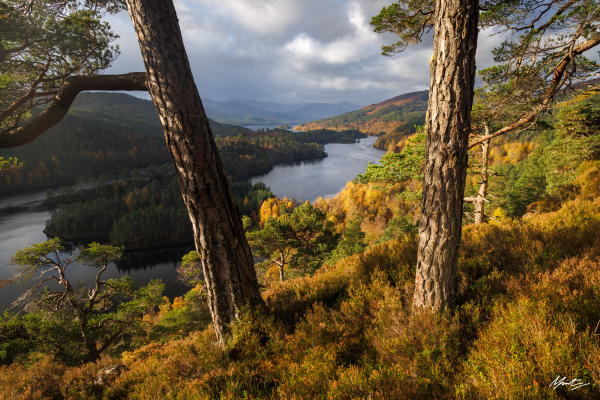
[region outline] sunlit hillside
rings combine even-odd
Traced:
[[[298,125],[295,129],[300,130],[320,129],[324,128],[337,130],[356,129],[371,135],[387,135],[376,143],[376,147],[386,149],[391,142],[407,135],[415,132],[415,125],[423,125],[427,108],[428,91],[421,91],[404,94],[379,103],[370,105],[360,110],[354,111],[337,116]]]
[[[597,330],[600,300],[600,165],[599,104],[597,96],[579,96],[561,106],[534,131],[493,140],[490,161],[490,199],[483,224],[472,224],[472,209],[465,205],[464,227],[456,278],[457,308],[443,313],[412,312],[425,135],[421,132],[397,142],[379,165],[371,165],[337,196],[303,205],[290,199],[271,198],[260,203],[260,213],[243,219],[247,236],[257,254],[257,267],[266,307],[259,309],[243,309],[224,348],[217,346],[195,253],[186,256],[179,271],[192,290],[183,297],[164,299],[131,324],[138,327],[105,349],[97,362],[84,362],[87,353],[75,326],[67,324],[68,315],[50,317],[43,307],[24,315],[5,314],[0,321],[0,398],[205,399],[213,398],[298,399],[414,399],[561,398],[588,399],[600,397],[600,341]],[[294,229],[311,229],[313,241],[272,241]],[[466,195],[479,187],[477,153],[473,150]],[[568,376],[586,385],[576,389],[547,387],[556,376]],[[94,384],[100,368],[118,365],[117,372],[101,384]],[[281,275],[270,257],[282,262]]]

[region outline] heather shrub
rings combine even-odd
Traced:
[[[195,331],[203,330],[212,323],[205,294],[202,291],[201,286],[193,289],[181,298],[177,298],[173,301],[173,305],[159,315],[158,321],[150,326],[146,340],[153,342],[158,341],[167,341],[176,338],[183,338]]]
[[[347,289],[355,275],[355,270],[360,262],[360,255],[355,255],[338,262],[333,267],[326,264],[318,270],[314,276],[293,279],[271,287],[264,294],[265,303],[276,318],[291,326],[301,319],[301,315],[316,302],[323,303],[330,307],[335,307],[346,293]]]
[[[380,272],[373,275],[371,284],[361,283],[351,289],[349,299],[342,304],[341,311],[346,320],[346,324],[362,334],[364,359],[378,360],[378,368],[394,366],[402,372],[403,380],[402,387],[410,387],[414,396],[427,393],[442,398],[452,389],[454,376],[460,363],[460,358],[466,346],[460,339],[472,337],[473,324],[477,325],[478,321],[472,316],[477,314],[471,310],[459,309],[454,315],[447,313],[435,314],[427,311],[411,314],[412,297],[415,288],[407,285],[403,291],[391,285],[384,274]]]
[[[289,399],[307,399],[326,398],[326,394],[331,383],[336,378],[337,368],[335,357],[335,349],[330,346],[325,347],[317,345],[309,349],[306,355],[300,362],[294,363],[290,363],[283,377],[281,384],[277,389],[277,393],[280,398]]]
[[[27,368],[22,365],[16,364],[0,367],[0,398],[5,399],[33,400],[34,399],[52,399],[61,397],[61,379],[67,367],[62,362],[54,360],[52,356],[39,354],[35,354],[30,356],[30,364]]]
[[[579,168],[579,174],[574,183],[579,187],[579,197],[584,200],[592,200],[600,197],[600,161],[589,161],[582,164]]]
[[[371,276],[375,271],[379,271],[385,274],[390,283],[396,286],[402,287],[408,284],[413,284],[416,271],[418,238],[416,234],[412,233],[399,238],[395,239],[379,244],[373,245],[362,254],[357,269],[358,278],[364,281],[369,281]]]
[[[526,297],[544,302],[547,308],[558,314],[570,313],[571,317],[576,324],[579,331],[597,327],[600,310],[600,242],[589,252],[581,256],[569,258],[561,261],[559,265],[552,273],[548,272],[525,280],[512,280],[509,285],[509,289],[515,297]]]
[[[545,214],[533,215],[521,222],[511,221],[501,225],[493,224],[472,225],[464,227],[460,254],[457,269],[457,289],[459,305],[472,301],[491,304],[491,299],[506,293],[507,276],[517,277],[527,275],[534,275],[553,271],[562,259],[575,256],[586,251],[600,243],[600,199],[590,201],[576,200],[565,202],[559,211]]]
[[[338,308],[341,303],[347,296],[349,287],[359,281],[367,282],[371,280],[371,276],[378,271],[384,273],[388,280],[393,284],[400,287],[413,285],[416,264],[417,244],[417,235],[406,235],[405,237],[374,245],[370,247],[363,253],[354,255],[339,261],[333,265],[324,264],[313,277],[299,278],[287,281],[268,289],[264,294],[265,300],[269,308],[277,318],[292,326],[296,322],[300,320],[299,316],[317,302],[333,308]]]
[[[16,363],[6,367],[0,367],[0,398],[25,400],[32,399],[56,399],[83,400],[100,398],[103,393],[103,388],[93,385],[98,373],[103,368],[114,365],[119,364],[120,360],[109,357],[103,357],[96,362],[85,363],[78,366],[67,366],[61,361],[50,355],[33,354],[30,359],[27,367]]]
[[[437,314],[425,310],[411,314],[410,309],[401,308],[394,300],[385,302],[379,312],[375,323],[375,327],[369,336],[380,357],[388,363],[400,366],[405,371],[413,383],[423,388],[433,397],[438,398],[451,391],[456,370],[459,364],[460,338],[461,329],[458,316],[451,316],[449,312]]]
[[[365,366],[351,366],[339,369],[337,381],[332,381],[327,394],[327,398],[332,400],[359,399],[388,400],[386,399],[406,400],[422,398],[427,398],[428,396],[426,389],[414,383],[401,368],[395,365],[367,365]]]
[[[107,399],[121,399],[126,397],[130,399],[139,399],[156,398],[167,399],[204,398],[196,395],[200,392],[209,392],[203,397],[209,397],[212,392],[211,381],[212,376],[222,370],[225,362],[223,350],[219,349],[215,341],[215,334],[211,328],[201,332],[194,333],[186,338],[162,344],[156,343],[150,344],[123,355],[123,361],[128,369],[109,389],[106,394]]]
[[[499,305],[495,310],[495,316],[489,326],[483,330],[464,364],[457,392],[460,397],[476,399],[486,398],[511,399],[555,398],[592,398],[600,395],[597,365],[588,363],[588,355],[597,354],[599,349],[598,339],[589,332],[578,332],[571,313],[555,314],[545,303],[523,298],[505,307]],[[575,390],[563,387],[554,390],[548,386],[558,376],[566,376],[568,381],[572,379],[580,379],[591,385]]]
[[[98,373],[103,368],[121,364],[121,360],[111,357],[105,356],[93,363],[86,363],[79,366],[71,367],[66,368],[60,382],[61,392],[65,399],[74,400],[88,400],[101,398],[105,390],[101,387],[94,385],[94,381],[97,379]],[[115,378],[111,378],[106,384],[110,386]]]

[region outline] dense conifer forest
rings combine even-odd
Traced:
[[[0,156],[6,159],[15,158],[23,163],[23,167],[9,175],[0,175],[0,189],[16,189],[49,187],[70,184],[82,179],[87,179],[105,174],[118,174],[125,168],[139,168],[154,164],[159,165],[170,161],[156,111],[152,102],[117,93],[85,93],[79,96],[71,110],[61,122],[30,144],[12,149],[0,150]],[[268,172],[276,163],[326,157],[321,145],[332,142],[353,142],[357,139],[366,136],[358,131],[339,132],[328,130],[321,130],[310,132],[293,132],[280,129],[254,132],[246,128],[210,121],[227,174],[234,179],[246,179],[254,175]]]
[[[153,103],[123,94],[87,93],[78,98],[74,108],[62,122],[29,145],[3,151],[7,158],[16,158],[23,164],[20,168],[0,176],[0,186],[8,189],[37,188],[77,182],[77,187],[50,190],[45,206],[58,208],[47,225],[46,234],[67,239],[101,236],[108,236],[113,244],[125,245],[129,249],[146,247],[192,240],[192,229],[172,167],[164,163],[170,161]],[[356,130],[336,131],[323,129],[305,132],[297,132],[281,129],[251,131],[245,128],[211,122],[223,164],[230,181],[236,201],[243,215],[256,218],[261,202],[274,195],[262,184],[252,185],[247,178],[270,171],[274,165],[287,162],[327,157],[322,145],[333,142],[352,142],[367,136]]]
[[[370,395],[375,398],[486,398],[494,394],[506,399],[551,394],[559,399],[566,390],[547,391],[546,387],[558,374],[574,374],[588,385],[568,394],[574,398],[591,398],[598,390],[600,344],[594,330],[600,305],[598,282],[600,172],[599,109],[597,95],[582,95],[564,103],[551,115],[544,115],[534,130],[493,140],[490,149],[490,201],[485,210],[485,224],[472,224],[472,205],[465,203],[464,232],[456,281],[459,305],[453,312],[411,314],[409,309],[414,279],[425,136],[421,132],[395,142],[380,165],[371,165],[336,197],[317,200],[314,205],[273,197],[264,186],[235,181],[231,184],[244,216],[244,228],[261,261],[257,266],[268,311],[244,310],[224,351],[216,346],[194,251],[182,260],[181,275],[194,289],[179,299],[160,299],[157,283],[135,298],[157,305],[143,316],[143,325],[133,325],[93,363],[80,361],[87,357],[76,327],[68,324],[69,317],[50,314],[43,306],[20,317],[7,313],[0,322],[2,371],[0,393],[32,393],[69,398],[145,398],[177,392],[182,398],[297,397],[353,398]],[[190,228],[176,221],[186,217],[170,166],[121,171],[125,179],[87,182],[84,191],[55,193],[51,198],[65,203],[50,222],[76,231],[83,226],[107,229],[115,243],[135,244],[145,240],[163,240],[162,231]],[[277,132],[269,131],[218,139],[234,152],[260,144],[268,148]],[[480,155],[473,149],[466,196],[476,192],[479,186]],[[93,386],[99,369],[116,364],[125,366],[109,385]],[[96,195],[97,199],[77,204],[78,196]],[[68,336],[70,347],[59,345]],[[256,193],[242,200],[239,194]]]
[[[58,207],[46,224],[45,233],[50,237],[59,237],[65,239],[80,239],[86,237],[107,236],[113,245],[123,245],[128,249],[153,247],[167,244],[193,241],[193,233],[187,210],[182,198],[179,183],[174,173],[172,163],[156,167],[152,165],[144,169],[131,171],[126,168],[120,175],[120,179],[112,179],[105,175],[91,182],[82,182],[82,187],[78,190],[74,188],[60,188],[57,192],[50,190],[44,205]],[[253,185],[247,180],[231,181],[233,193],[243,215],[250,216],[258,212],[261,202],[273,196],[272,192],[260,182]]]

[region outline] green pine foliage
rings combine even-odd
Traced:
[[[366,235],[361,229],[362,219],[356,211],[346,224],[346,229],[343,234],[342,239],[326,261],[329,263],[334,264],[338,261],[356,254],[362,253],[367,247],[365,239]]]
[[[334,230],[334,224],[327,220],[327,214],[316,208],[311,203],[307,202],[295,208],[291,213],[286,212],[277,218],[269,217],[266,221],[264,228],[247,233],[248,240],[256,256],[266,259],[259,266],[263,269],[267,269],[272,266],[276,266],[280,271],[279,280],[283,282],[286,271],[291,272],[295,276],[311,275],[320,267],[328,256],[336,247],[340,239]],[[288,271],[288,265],[293,271]]]
[[[551,123],[544,124],[545,130],[533,133],[531,139],[537,142],[537,147],[526,159],[515,164],[498,165],[492,168],[500,176],[491,178],[492,193],[497,197],[491,201],[492,209],[499,207],[511,217],[520,217],[530,211],[542,211],[544,207],[556,210],[561,202],[568,199],[572,184],[581,172],[580,167],[587,161],[600,159],[600,123],[598,118],[600,107],[599,95],[578,95],[558,107],[555,117],[546,119]]]
[[[425,148],[426,134],[422,132],[422,127],[418,127],[420,132],[408,139],[405,148],[399,153],[389,153],[381,157],[381,165],[369,163],[365,173],[358,175],[359,182],[364,183],[374,182],[391,183],[398,183],[410,180],[422,180],[423,177],[422,172],[424,167],[425,157]]]
[[[122,248],[93,243],[70,256],[65,255],[65,249],[58,237],[42,243],[32,245],[22,250],[17,251],[11,262],[18,267],[18,272],[7,284],[17,284],[32,280],[42,281],[18,299],[15,306],[23,308],[19,313],[6,311],[0,318],[0,363],[25,362],[31,352],[51,353],[66,364],[76,365],[86,361],[94,362],[104,353],[120,353],[130,348],[132,338],[144,332],[141,316],[144,312],[164,302],[162,295],[164,285],[159,281],[152,281],[146,286],[138,288],[130,277],[104,280],[102,276],[109,264],[122,257]],[[98,270],[93,288],[72,281],[71,262],[77,262]],[[42,290],[42,283],[52,279],[47,277],[52,271],[60,288],[52,290],[47,286]]]

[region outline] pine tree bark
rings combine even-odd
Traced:
[[[193,78],[172,0],[127,0],[128,8],[142,53],[148,77],[147,86],[158,112],[172,158],[175,165],[184,199],[194,228],[195,245],[203,267],[205,288],[214,326],[219,343],[223,344],[229,331],[229,325],[235,318],[240,307],[245,304],[262,305],[252,253],[245,237],[242,222],[210,129],[208,120]]]
[[[475,58],[478,30],[478,0],[436,0],[433,56],[430,63],[430,79],[429,106],[427,120],[427,147],[423,186],[415,293],[413,309],[426,308],[437,311],[453,307],[455,302],[455,274],[462,229],[461,224],[468,155],[468,142],[470,131],[470,116],[472,107],[474,84],[476,73]]]
[[[489,139],[482,143],[481,144],[482,156],[482,160],[481,181],[480,188],[475,203],[474,224],[481,224],[484,222],[485,214],[485,205],[487,194],[489,173],[488,172],[489,157],[490,141],[492,139]]]

